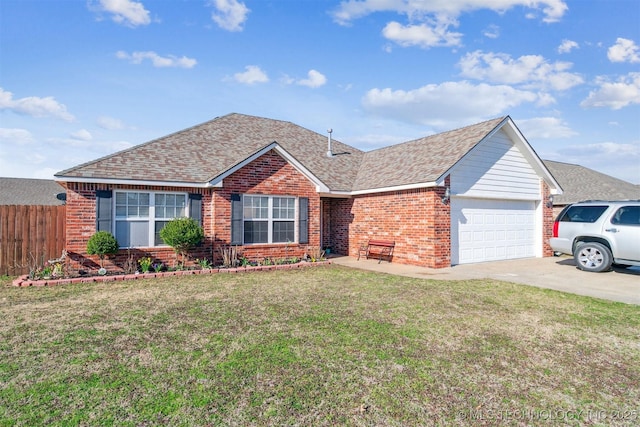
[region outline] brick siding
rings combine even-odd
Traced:
[[[348,199],[325,199],[325,218],[330,217],[330,224],[324,224],[324,229],[331,228],[331,240],[330,245],[338,253],[357,256],[360,245],[372,239],[396,241],[393,262],[436,268],[450,267],[450,214],[449,205],[442,203],[444,188],[438,187],[358,196]],[[331,212],[328,216],[326,210]]]
[[[86,243],[96,230],[96,190],[126,190],[198,193],[202,195],[202,223],[206,240],[190,254],[188,265],[195,265],[195,258],[206,258],[218,266],[221,262],[220,249],[229,247],[231,239],[231,194],[256,194],[282,196],[305,197],[309,198],[309,243],[241,245],[237,247],[239,253],[252,261],[260,261],[267,258],[301,257],[318,247],[330,248],[333,253],[357,256],[360,245],[372,239],[392,240],[396,242],[393,262],[436,268],[449,267],[451,262],[450,205],[442,202],[444,186],[355,196],[350,198],[323,198],[322,203],[314,185],[292,165],[272,150],[224,179],[222,188],[201,189],[123,185],[111,186],[103,184],[67,183],[67,226],[66,247],[70,255],[72,268],[96,269],[100,259],[86,254]],[[115,256],[105,261],[108,270],[120,270],[130,255],[135,261],[144,256],[149,256],[168,265],[175,265],[176,256],[171,248],[149,248],[123,249]],[[553,255],[547,240],[551,237],[554,217],[553,208],[545,207],[550,189],[542,180],[543,208],[543,256]],[[448,177],[444,184],[449,185]]]
[[[187,265],[195,265],[196,258],[210,258],[211,250],[211,189],[205,189],[125,185],[110,186],[105,184],[77,183],[66,183],[67,190],[66,231],[66,248],[69,254],[70,267],[75,270],[82,270],[91,271],[99,268],[100,261],[98,257],[86,254],[87,241],[96,231],[96,190],[118,190],[197,193],[202,194],[202,201],[203,209],[202,218],[205,241],[191,251]],[[114,256],[110,256],[104,260],[104,267],[110,271],[122,271],[125,263],[130,256],[135,263],[140,258],[149,257],[168,266],[174,266],[178,259],[172,248],[168,247],[158,247],[156,248],[140,248],[122,249]]]
[[[110,186],[105,184],[75,183],[67,183],[67,202],[66,219],[67,223],[66,248],[69,254],[71,268],[77,270],[94,270],[99,268],[99,257],[86,254],[87,241],[96,231],[96,190],[121,190],[198,193],[202,195],[202,224],[205,236],[204,242],[189,253],[188,266],[193,266],[198,258],[220,263],[221,259],[219,247],[229,247],[231,232],[231,193],[309,197],[309,243],[300,245],[295,243],[287,244],[257,245],[238,246],[238,251],[250,260],[261,260],[265,258],[301,257],[315,247],[319,247],[320,223],[320,200],[314,185],[284,159],[273,151],[266,154],[224,179],[224,188],[205,189],[125,185]],[[177,258],[172,248],[168,247],[121,249],[116,256],[105,259],[104,266],[110,271],[121,271],[129,256],[136,262],[140,258],[148,256],[169,266],[176,265]]]
[[[294,167],[274,151],[270,151],[224,179],[224,187],[215,189],[213,202],[214,210],[213,220],[214,256],[217,263],[221,262],[219,248],[229,247],[231,239],[231,194],[249,194],[283,196],[305,197],[309,198],[309,244],[290,243],[268,244],[258,244],[238,246],[238,251],[250,261],[260,261],[266,258],[302,257],[312,248],[320,248],[320,199],[314,184],[312,183]]]
[[[552,236],[553,232],[553,225],[555,217],[553,206],[547,208],[547,202],[549,198],[550,192],[548,185],[541,179],[541,188],[543,211],[543,221],[542,234],[543,232],[542,241],[543,239],[542,257],[548,257],[553,256],[553,251],[549,244],[549,240]]]

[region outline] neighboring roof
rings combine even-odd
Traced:
[[[640,199],[640,187],[630,183],[579,165],[565,163],[548,160],[544,160],[544,163],[559,183],[564,190],[564,194],[554,196],[554,205],[564,205],[586,200],[617,200]]]
[[[506,126],[538,164],[538,169],[553,188],[556,183],[508,116],[368,152],[364,152],[333,139],[332,144],[333,157],[327,157],[328,136],[319,134],[289,122],[233,113],[184,130],[60,172],[55,177],[61,181],[116,182],[205,186],[217,184],[229,173],[272,147],[295,164],[325,191],[340,193],[362,192],[418,185],[432,185],[487,136]]]
[[[57,194],[65,192],[65,188],[53,180],[16,178],[8,178],[0,177],[0,205],[61,205],[65,203],[55,197]]]

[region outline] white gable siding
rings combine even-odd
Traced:
[[[539,177],[520,151],[502,129],[475,147],[455,166],[451,173],[451,192],[455,195],[482,198],[526,200],[540,200],[540,182]]]

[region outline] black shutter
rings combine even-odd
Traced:
[[[202,194],[189,194],[189,214],[191,218],[198,222],[198,224],[202,226]]]
[[[236,245],[241,245],[243,242],[243,229],[242,225],[243,217],[243,213],[242,198],[240,194],[231,194],[231,244]]]
[[[305,244],[309,243],[308,217],[309,216],[308,209],[309,199],[305,197],[301,197],[299,200],[299,244]]]
[[[96,231],[107,231],[111,233],[113,232],[112,227],[112,190],[96,190]]]

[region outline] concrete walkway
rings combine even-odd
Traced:
[[[339,256],[331,256],[330,261],[335,264],[372,271],[417,278],[439,280],[464,280],[488,278],[533,286],[632,304],[640,304],[640,268],[620,269],[603,273],[584,272],[576,268],[573,259],[569,257],[532,258],[461,265],[440,269],[432,269],[382,261],[379,265],[377,260],[356,259],[355,257]]]

